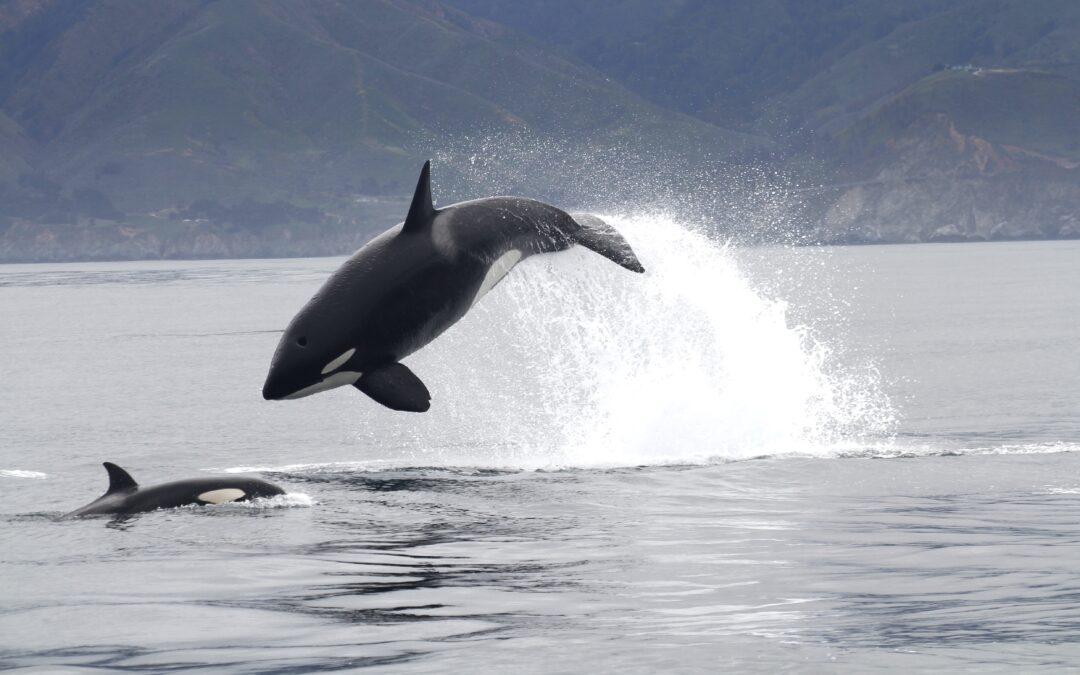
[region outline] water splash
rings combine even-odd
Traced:
[[[807,327],[789,325],[786,303],[760,295],[740,271],[730,250],[662,215],[643,217],[606,217],[629,239],[648,271],[636,276],[583,249],[525,260],[459,324],[408,361],[433,390],[433,410],[424,416],[386,417],[394,432],[388,440],[384,424],[358,429],[359,440],[414,463],[500,466],[516,468],[618,466],[664,463],[697,463],[781,454],[838,454],[889,437],[895,421],[874,369],[846,370],[831,366],[833,351]]]
[[[314,497],[305,493],[291,493],[255,499],[244,502],[236,502],[232,503],[233,506],[241,508],[267,509],[284,508],[308,508],[313,507],[317,503]]]
[[[522,131],[509,132],[490,131],[473,136],[457,135],[440,139],[436,160],[435,196],[437,205],[494,194],[524,194],[571,210],[642,213],[660,211],[727,241],[805,243],[814,239],[813,199],[807,201],[806,186],[771,161],[754,160],[736,148],[749,149],[739,140],[733,138],[729,154],[699,153],[700,148],[683,148],[684,152],[634,136],[601,144]]]

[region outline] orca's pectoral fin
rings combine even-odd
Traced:
[[[570,235],[576,243],[597,253],[633,272],[644,273],[644,268],[629,244],[618,231],[598,217],[591,214],[575,213],[570,215],[581,228]]]
[[[395,362],[365,372],[354,385],[358,389],[377,402],[393,410],[413,412],[426,412],[430,406],[430,395],[425,385],[410,369],[401,363]]]

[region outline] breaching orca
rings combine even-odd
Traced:
[[[335,271],[288,325],[277,347],[263,389],[264,399],[295,399],[343,385],[353,385],[379,403],[394,410],[424,412],[430,407],[430,395],[424,383],[400,361],[432,341],[457,321],[518,262],[533,254],[563,251],[577,243],[636,273],[645,271],[627,242],[617,231],[598,217],[586,214],[571,215],[551,205],[521,197],[495,197],[463,202],[439,209],[433,207],[430,185],[430,161],[424,164],[406,220],[371,240]]]
[[[281,488],[261,479],[239,476],[223,476],[189,479],[141,488],[123,468],[105,461],[104,466],[108,472],[110,483],[106,493],[91,503],[67,514],[63,518],[105,514],[128,514],[189,505],[204,505],[246,501],[255,498],[286,494]]]

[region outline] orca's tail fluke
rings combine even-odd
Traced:
[[[576,243],[597,253],[633,272],[644,273],[644,268],[629,244],[617,230],[595,215],[584,213],[570,213],[571,218],[581,227],[569,235]]]

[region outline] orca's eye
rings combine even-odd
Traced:
[[[299,346],[304,347],[306,347],[308,343],[306,336],[302,336],[298,338],[297,338],[296,342]]]

